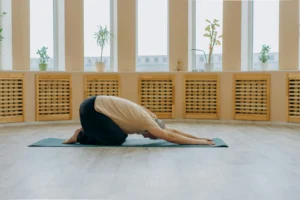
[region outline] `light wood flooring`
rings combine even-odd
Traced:
[[[52,125],[0,128],[0,199],[67,199],[140,200],[260,200],[300,200],[300,127],[293,127],[258,125],[241,125],[181,123],[173,123],[169,125],[203,137],[220,137],[231,147],[227,148],[89,148],[30,148],[26,146],[46,137],[67,138],[78,126],[74,124],[64,125]]]

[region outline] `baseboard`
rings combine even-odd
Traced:
[[[235,125],[233,124],[246,125],[260,125],[279,126],[300,126],[300,123],[282,122],[261,121],[253,121],[233,120],[212,120],[192,119],[165,119],[164,121],[167,123],[188,123],[209,124],[228,124]],[[72,125],[76,124],[80,125],[80,121],[78,120],[68,120],[64,121],[48,121],[30,122],[14,123],[0,124],[0,128],[3,127],[11,127],[30,126],[51,125],[68,124]]]
[[[0,127],[10,127],[27,126],[33,126],[48,125],[65,124],[78,124],[80,123],[79,120],[63,120],[61,121],[40,121],[26,122],[16,123],[12,123],[0,124]]]

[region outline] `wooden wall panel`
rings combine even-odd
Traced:
[[[234,113],[234,119],[239,120],[252,120],[265,121],[270,120],[270,75],[265,73],[258,73],[250,74],[243,73],[239,74],[234,74],[233,89],[233,97],[234,107],[233,105]]]
[[[287,104],[288,114],[288,121],[291,122],[295,122],[299,123],[300,121],[300,73],[288,73],[287,78],[287,100],[288,106]]]
[[[84,78],[84,98],[87,98],[91,96],[103,95],[106,96],[120,96],[121,89],[120,86],[120,80],[119,75],[86,75]]]
[[[175,93],[174,84],[174,76],[170,75],[141,75],[139,79],[139,84],[138,82],[139,90],[138,88],[139,104],[148,109],[157,115],[158,118],[174,118]]]
[[[36,121],[46,121],[50,120],[52,121],[61,120],[70,120],[72,115],[71,78],[71,76],[67,74],[37,74],[36,77]]]
[[[217,75],[187,74],[184,78],[184,118],[197,119],[219,119],[219,110],[220,105],[219,98],[219,75]]]
[[[0,123],[21,122],[25,121],[24,120],[24,85],[23,74],[21,73],[1,73],[0,76]]]

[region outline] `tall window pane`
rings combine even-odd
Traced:
[[[255,70],[265,68],[272,69],[270,70],[278,69],[279,45],[279,0],[275,0],[271,1],[253,1],[253,69]],[[261,63],[268,63],[268,65],[264,65]],[[267,59],[269,55],[270,59]]]
[[[100,25],[104,31],[107,26],[107,34],[111,33],[113,35],[111,20],[111,0],[84,0],[84,55],[85,59],[84,62],[85,66],[85,70],[92,70],[92,71],[96,70],[96,62],[101,62],[101,46],[99,46],[95,38],[95,34],[100,30]],[[102,56],[102,60],[105,64],[105,70],[111,70],[112,65],[111,60],[112,62],[111,48],[112,43],[111,40],[116,38],[116,36],[112,37],[109,36],[109,40],[105,44],[103,47]],[[102,32],[105,33],[105,31]]]
[[[212,71],[222,71],[222,43],[223,21],[223,0],[191,0],[190,12],[192,12],[192,34],[190,34],[192,38],[192,66],[191,66],[193,70],[201,71],[205,70]]]
[[[168,45],[168,9],[168,0],[137,0],[137,62],[136,71],[169,71]]]
[[[2,28],[2,32],[0,38],[1,36],[3,37],[1,42],[0,43],[0,70],[11,70],[12,68],[12,30],[11,5],[11,1],[9,0],[0,0],[0,14],[7,13],[0,17],[0,28]]]
[[[39,60],[40,56],[36,52],[44,47],[48,48],[47,49],[47,54],[50,58],[48,61],[48,69],[58,68],[54,64],[54,25],[54,20],[53,10],[54,12],[53,0],[30,0],[30,45],[31,69],[39,69]]]

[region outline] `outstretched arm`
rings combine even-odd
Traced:
[[[191,138],[196,139],[212,141],[212,139],[202,138],[196,136],[183,132],[176,129],[168,128],[166,128],[166,130],[180,135]]]
[[[203,139],[198,139],[187,137],[183,135],[178,134],[159,128],[153,128],[147,131],[153,136],[167,141],[172,143],[181,144],[188,144],[192,145],[193,144],[211,145],[215,144],[211,141],[210,141]]]

